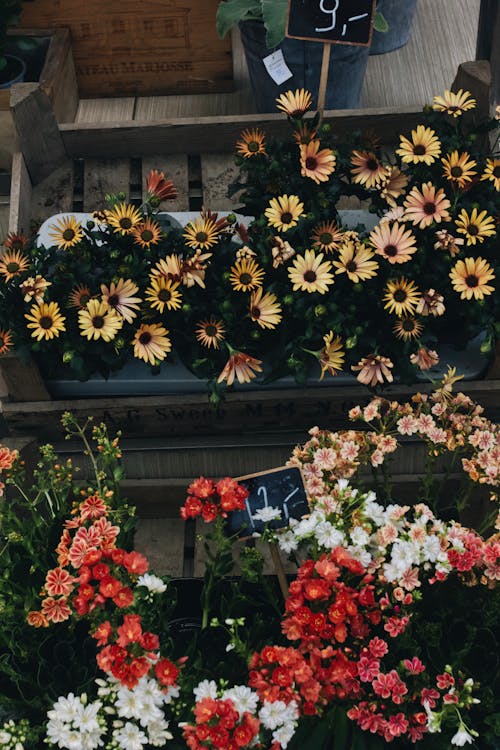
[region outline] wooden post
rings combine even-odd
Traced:
[[[17,152],[13,154],[11,184],[9,222],[9,232],[29,234],[31,217],[31,202],[32,188],[31,181],[24,160],[22,153]]]
[[[15,401],[45,401],[50,400],[50,396],[37,366],[32,360],[22,360],[13,352],[7,352],[0,357],[0,369],[8,394],[10,400]]]
[[[500,3],[496,0],[481,0],[476,47],[476,60],[486,60],[490,63],[492,76],[491,97],[491,102],[494,106],[500,102],[500,46],[499,42],[500,36]]]
[[[318,108],[320,123],[322,122],[328,78],[330,54],[331,50],[331,45],[327,43],[323,43],[323,53],[318,94]]]

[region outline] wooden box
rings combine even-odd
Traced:
[[[95,97],[119,95],[144,95],[175,93],[194,93],[226,91],[232,89],[232,63],[230,39],[221,40],[216,36],[215,19],[218,0],[122,0],[113,0],[103,3],[95,0],[38,0],[32,3],[24,3],[21,23],[32,28],[49,27],[68,27],[71,33],[79,91],[82,97]]]

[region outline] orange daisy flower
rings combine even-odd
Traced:
[[[0,355],[1,355],[12,349],[13,345],[12,336],[12,332],[9,330],[0,330]]]
[[[308,143],[300,145],[300,153],[301,175],[304,177],[308,177],[317,183],[326,182],[335,169],[336,158],[331,149],[327,148],[319,150],[321,144],[319,140],[314,140]]]
[[[277,108],[289,116],[294,117],[300,117],[312,106],[312,94],[304,89],[298,89],[295,91],[289,91],[280,95],[276,100],[277,104]]]
[[[18,251],[23,251],[27,247],[28,243],[28,238],[24,234],[20,233],[13,232],[9,232],[3,244],[7,248],[11,250]]]
[[[146,200],[154,206],[158,206],[161,201],[170,200],[177,198],[177,191],[172,182],[166,178],[163,172],[156,170],[151,170],[146,180]]]
[[[211,316],[209,320],[201,321],[198,325],[195,332],[196,338],[203,346],[210,348],[219,349],[219,342],[223,341],[225,336],[225,329],[222,321],[218,320]]]
[[[237,153],[246,158],[250,158],[256,155],[261,154],[267,155],[265,147],[265,133],[261,130],[257,128],[252,129],[245,129],[241,135],[241,140],[237,141],[236,145],[237,149]]]
[[[430,225],[434,222],[450,221],[451,217],[447,210],[451,205],[444,192],[441,188],[437,189],[430,181],[421,186],[421,191],[415,186],[410,192],[404,203],[405,209],[405,218],[410,220],[414,225],[418,225],[422,229]]]
[[[29,259],[19,251],[5,251],[0,254],[0,274],[5,279],[3,280],[8,281],[21,274],[28,268],[29,263]]]
[[[378,383],[383,383],[385,378],[388,382],[393,382],[393,377],[391,371],[393,364],[389,358],[376,354],[371,354],[366,357],[362,358],[357,365],[350,367],[354,372],[359,371],[357,377],[358,381],[369,386],[374,386]]]
[[[377,186],[386,175],[386,169],[372,152],[366,151],[360,151],[354,150],[351,159],[351,164],[355,166],[351,171],[355,183],[365,185],[366,188],[371,188]]]
[[[397,222],[391,223],[387,221],[376,226],[369,235],[369,240],[375,249],[375,253],[382,256],[392,264],[399,263],[404,263],[410,260],[412,256],[417,250],[415,238],[411,231],[406,229],[404,225],[401,225]]]
[[[492,181],[496,191],[500,191],[500,158],[487,158],[484,172],[480,179],[483,180],[488,180]]]
[[[456,150],[441,159],[444,168],[443,173],[444,177],[462,190],[468,184],[477,173],[474,169],[477,165],[476,161],[470,158],[470,155],[466,152],[460,153]]]
[[[218,378],[217,382],[220,383],[226,381],[228,386],[232,385],[235,379],[240,383],[244,383],[249,382],[256,377],[256,373],[262,371],[262,361],[242,352],[234,352],[229,358]]]
[[[344,236],[343,230],[337,225],[335,221],[325,221],[316,226],[312,234],[311,238],[313,246],[318,248],[322,252],[329,253],[339,249]]]
[[[92,298],[90,290],[87,285],[79,285],[72,290],[69,296],[68,301],[68,306],[75,307],[81,309],[85,308],[87,304]]]

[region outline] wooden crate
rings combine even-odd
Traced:
[[[113,0],[103,3],[98,0],[65,0],[59,3],[52,0],[39,0],[33,3],[24,3],[21,21],[24,26],[39,27],[67,27],[71,30],[79,89],[82,96],[91,97],[227,91],[233,87],[232,72],[231,46],[229,38],[222,40],[217,37],[214,21],[219,0],[140,0]]]

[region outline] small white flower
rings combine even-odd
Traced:
[[[287,531],[284,533],[279,535],[278,540],[278,544],[281,550],[288,554],[297,549],[298,545],[298,542],[293,532],[291,531]]]
[[[157,576],[153,574],[145,573],[137,578],[137,586],[143,586],[147,588],[150,592],[157,594],[165,592],[167,587],[163,580]]]
[[[366,546],[369,540],[369,535],[363,527],[359,526],[355,526],[353,530],[351,530],[350,534],[351,540],[354,545]]]
[[[273,730],[283,724],[283,714],[286,709],[286,704],[280,700],[272,702],[264,701],[259,713],[259,717],[266,728]]]
[[[468,732],[464,724],[461,723],[455,735],[451,739],[451,744],[458,746],[463,746],[467,743],[473,743],[474,739],[472,735]]]
[[[122,686],[118,692],[116,702],[115,704],[118,715],[123,718],[129,718],[140,719],[142,708],[142,701],[141,696],[134,691]]]
[[[150,723],[148,727],[149,743],[150,744],[155,747],[163,747],[166,743],[166,741],[172,739],[173,737],[172,733],[168,729],[169,723],[163,719]]]
[[[123,728],[113,731],[113,739],[117,742],[124,748],[127,750],[142,750],[147,743],[148,739],[144,732],[135,725],[127,721]]]
[[[247,686],[243,685],[239,685],[226,690],[222,694],[222,699],[230,699],[232,700],[236,710],[241,716],[244,712],[248,712],[253,715],[257,709],[258,701],[258,697],[256,693]]]
[[[345,490],[349,485],[349,480],[344,478],[342,478],[337,481],[337,489],[340,491]]]
[[[289,723],[284,725],[273,732],[272,737],[273,741],[278,743],[282,748],[286,748],[295,733],[295,729],[294,725]]]
[[[198,684],[198,686],[193,689],[193,693],[195,697],[197,702],[201,701],[203,698],[207,698],[217,699],[217,685],[215,681],[205,679]]]
[[[321,546],[331,550],[338,546],[342,545],[344,541],[344,536],[343,532],[334,527],[329,521],[322,521],[317,526],[315,530],[315,535],[318,542]]]
[[[253,520],[260,521],[264,523],[267,523],[273,520],[281,519],[281,513],[280,509],[270,506],[269,506],[258,509],[252,517]]]

